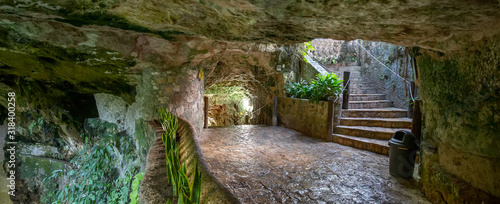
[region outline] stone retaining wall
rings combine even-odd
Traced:
[[[181,161],[186,163],[188,177],[191,178],[193,174],[196,161],[202,172],[202,186],[201,203],[210,203],[225,204],[240,203],[238,199],[213,176],[209,170],[202,155],[199,145],[195,128],[183,119],[179,118],[177,136],[180,138],[179,145]],[[139,203],[150,204],[154,204],[159,203],[164,204],[168,199],[172,199],[172,189],[168,182],[166,174],[165,151],[161,138],[163,130],[158,123],[150,123],[158,136],[148,155],[145,175],[139,190]]]
[[[302,132],[308,135],[316,138],[320,138],[328,141],[332,139],[327,136],[328,126],[327,128],[328,114],[328,101],[321,101],[318,103],[310,101],[306,99],[300,99],[280,97],[278,101],[278,124],[283,126],[289,128]],[[337,113],[339,109],[337,104],[335,108],[335,121],[337,121],[340,113]]]

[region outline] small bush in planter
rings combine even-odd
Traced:
[[[325,75],[318,74],[316,79],[307,84],[303,79],[300,83],[287,83],[286,88],[286,93],[288,97],[294,98],[309,99],[317,103],[321,100],[328,100],[328,97],[332,96],[336,96],[341,93],[342,85],[343,80],[339,80],[335,74],[332,73]]]

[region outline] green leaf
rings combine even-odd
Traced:
[[[179,194],[178,200],[178,204],[184,204],[184,195],[183,194]]]
[[[197,204],[200,202],[202,187],[202,175],[199,169],[198,164],[199,163],[195,162],[195,175],[191,189],[191,193],[190,198],[193,203]]]
[[[33,134],[32,128],[36,125],[36,122],[34,122],[36,121],[32,122],[28,128],[30,132],[30,135]]]
[[[179,181],[180,187],[184,193],[185,192],[186,194],[190,194],[190,188],[189,179],[187,177],[185,170],[181,170],[180,172],[179,170]]]
[[[138,196],[139,190],[140,180],[141,182],[144,176],[144,172],[141,172],[137,174],[133,177],[135,178],[132,183],[132,191],[129,196],[131,201],[131,204],[137,204],[138,200]]]
[[[169,160],[167,160],[169,164],[167,166],[167,171],[169,180],[171,185],[172,185],[173,191],[173,195],[176,196],[177,196],[177,184],[175,180],[174,173],[174,169],[173,169],[171,164]]]

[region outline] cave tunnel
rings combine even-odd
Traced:
[[[239,0],[167,1],[153,0],[27,1],[3,1],[0,6],[0,144],[3,149],[0,173],[0,203],[163,203],[182,200],[186,203],[264,203],[500,203],[500,103],[500,2],[495,0],[471,1],[256,1]],[[408,179],[398,178],[389,173],[389,141],[396,130],[418,129],[420,135],[413,174]],[[208,118],[204,114],[204,98],[208,98]],[[347,99],[344,83],[350,81]]]
[[[255,117],[253,112],[254,108],[254,101],[257,99],[247,89],[241,86],[233,85],[224,85],[223,82],[212,86],[205,90],[205,97],[208,97],[210,105],[208,111],[208,126],[225,126],[236,125],[253,124],[254,118]]]

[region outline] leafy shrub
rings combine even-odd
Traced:
[[[195,160],[195,169],[193,182],[190,184],[187,174],[187,167],[185,162],[181,164],[180,160],[179,147],[176,136],[178,125],[178,120],[176,116],[162,108],[158,108],[157,111],[160,117],[160,123],[165,131],[162,135],[162,140],[165,147],[166,153],[165,157],[166,161],[167,173],[168,180],[173,190],[173,195],[178,197],[178,203],[183,203],[196,204],[200,203],[202,184],[202,174]],[[167,203],[172,203],[169,199]]]
[[[68,171],[58,170],[54,171],[51,176],[43,180],[45,188],[41,198],[42,203],[86,203],[90,204],[99,203],[109,203],[124,204],[130,202],[129,196],[132,178],[138,171],[138,166],[135,162],[137,159],[134,151],[133,142],[128,136],[122,136],[119,140],[112,136],[101,138],[101,141],[93,147],[87,137],[85,146],[70,162],[73,168]],[[66,185],[62,186],[57,185],[65,182]]]
[[[131,201],[130,204],[136,204],[138,203],[139,187],[141,181],[143,180],[144,176],[144,172],[141,172],[134,176],[134,178],[135,178],[132,183],[132,192],[130,193],[130,197]]]
[[[287,96],[294,98],[310,99],[312,101],[318,102],[321,100],[328,100],[328,97],[335,96],[339,95],[342,89],[342,81],[344,80],[339,80],[335,74],[332,73],[325,75],[318,74],[316,79],[308,83],[302,81],[299,83],[287,83],[286,90]]]

